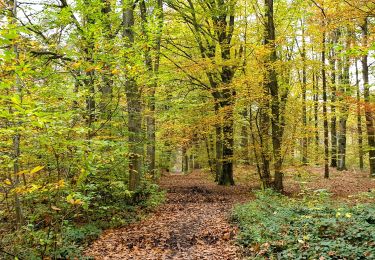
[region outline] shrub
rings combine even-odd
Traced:
[[[375,205],[365,204],[350,207],[346,205],[334,206],[326,196],[324,191],[318,192],[309,199],[295,200],[274,193],[270,191],[257,193],[256,200],[236,207],[231,218],[240,226],[240,233],[237,240],[244,248],[245,253],[254,258],[289,259],[366,259],[375,258]]]

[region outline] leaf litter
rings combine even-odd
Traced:
[[[219,186],[213,182],[202,171],[195,171],[189,175],[171,174],[162,178],[159,185],[167,191],[167,201],[152,214],[148,218],[120,229],[108,230],[85,251],[86,255],[99,259],[204,259],[212,260],[231,259],[241,259],[240,254],[241,249],[234,243],[238,229],[229,223],[230,211],[235,204],[245,202],[250,197],[249,187],[241,184],[231,187],[225,187]]]

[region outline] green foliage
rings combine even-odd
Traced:
[[[158,186],[145,182],[140,190],[132,194],[128,189],[123,181],[114,181],[110,179],[90,179],[90,183],[87,181],[79,187],[73,186],[72,184],[60,182],[53,185],[41,186],[23,194],[24,204],[33,206],[25,208],[26,225],[17,230],[3,234],[0,238],[0,249],[24,259],[41,259],[45,257],[52,257],[60,259],[72,259],[80,256],[83,249],[89,242],[98,237],[102,229],[122,226],[139,219],[147,211],[160,204],[164,199],[164,193],[159,190]],[[8,228],[4,223],[0,228]],[[3,217],[9,217],[6,213]]]
[[[331,204],[324,191],[317,192],[311,199],[293,200],[270,191],[258,192],[256,200],[246,204],[238,206],[234,210],[232,218],[241,227],[238,241],[252,257],[279,259],[318,259],[323,256],[327,259],[367,259],[375,257],[375,206],[370,204],[359,205],[351,207],[344,205],[338,207]]]

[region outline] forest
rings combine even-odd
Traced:
[[[375,259],[375,0],[0,0],[0,259],[320,259]]]

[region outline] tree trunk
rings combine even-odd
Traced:
[[[302,115],[303,129],[302,136],[303,134],[302,141],[302,164],[305,165],[308,163],[308,147],[307,126],[307,117],[306,96],[307,79],[306,58],[306,48],[305,35],[305,31],[304,24],[302,24],[302,51],[301,55],[302,59],[302,108]]]
[[[133,78],[129,77],[125,81],[125,89],[127,101],[128,117],[129,145],[129,189],[133,191],[139,187],[142,171],[143,154],[142,119],[141,92]],[[128,5],[123,13],[123,24],[124,28],[123,35],[127,41],[126,48],[132,48],[134,43],[134,34],[133,30],[134,22],[134,5]]]
[[[102,75],[102,79],[103,83],[100,89],[102,95],[99,106],[100,111],[102,119],[110,119],[112,113],[111,110],[111,105],[113,97],[113,81],[112,77],[110,73],[111,71],[111,66],[107,61],[104,65],[104,69],[108,72]],[[103,34],[104,34],[104,38],[111,41],[114,37],[111,32],[111,22],[109,18],[111,11],[111,5],[110,0],[101,0],[102,4],[101,12],[103,16],[104,29]]]
[[[262,173],[261,171],[260,162],[257,150],[258,150],[257,148],[255,136],[255,132],[253,128],[253,121],[254,121],[252,108],[250,105],[249,112],[249,128],[251,136],[251,142],[253,150],[255,160],[257,169],[257,172],[260,178],[261,181],[262,179]]]
[[[365,113],[366,123],[367,135],[369,150],[369,156],[370,176],[375,178],[375,133],[374,118],[372,109],[370,106],[371,102],[370,95],[369,74],[368,57],[367,53],[362,56],[362,72],[364,88],[364,100],[366,104],[365,107]],[[368,18],[366,18],[362,26],[361,25],[362,33],[363,47],[366,48],[368,47]]]
[[[326,35],[325,31],[323,31],[322,38],[322,44],[321,59],[322,65],[321,63],[322,69],[322,79],[323,101],[323,108],[324,140],[324,178],[329,178],[329,139],[328,135],[329,131],[328,126],[327,105],[327,85],[326,74],[325,63],[326,57],[325,59],[326,53]],[[322,29],[325,30],[326,28]]]
[[[280,112],[279,89],[277,79],[276,71],[274,67],[274,63],[277,59],[275,43],[275,28],[273,14],[273,0],[265,0],[265,4],[266,10],[265,16],[267,19],[265,28],[265,32],[264,45],[270,49],[270,54],[268,58],[267,71],[265,86],[271,95],[271,111],[272,115],[271,119],[272,141],[273,146],[274,166],[275,175],[274,178],[274,188],[279,191],[283,191],[283,173],[281,172],[282,168],[281,146],[282,144],[282,132],[280,122]]]
[[[207,135],[205,139],[205,143],[207,155],[208,162],[211,174],[214,174],[214,170],[212,157],[211,148],[211,139],[209,135]]]
[[[183,162],[182,165],[183,173],[186,174],[189,172],[189,156],[187,154],[187,149],[185,148],[183,148],[182,153]]]
[[[20,147],[21,143],[21,134],[17,128],[20,126],[21,122],[17,115],[18,114],[14,114],[14,122],[15,132],[12,140],[13,148],[13,168],[14,180],[9,176],[11,181],[14,188],[18,186],[20,182],[19,177],[20,167],[19,158],[20,160],[21,151]],[[17,192],[14,192],[14,202],[16,222],[16,227],[19,229],[24,222],[24,217],[22,211],[21,202]],[[8,4],[10,16],[9,17],[10,23],[16,27],[17,15],[17,6],[18,8],[17,0],[11,0]],[[17,75],[15,73],[15,82],[14,91],[18,96],[22,107],[22,83]],[[18,46],[15,41],[12,47],[15,55],[15,61],[18,66],[19,64],[19,51]],[[10,113],[13,114],[13,110],[10,106]]]
[[[222,173],[223,151],[223,139],[222,135],[223,135],[222,131],[222,127],[221,122],[220,122],[215,125],[215,174],[215,181],[219,182],[219,178]],[[219,111],[216,112],[219,113]]]
[[[331,48],[330,50],[330,54],[329,59],[331,70],[331,167],[337,167],[337,131],[336,124],[337,126],[336,111],[336,97],[337,93],[336,84],[336,57],[335,48]],[[335,31],[334,33],[332,43],[334,46],[337,42],[337,35]]]
[[[337,170],[341,171],[346,170],[346,144],[347,124],[347,120],[349,112],[349,109],[345,99],[346,94],[349,90],[350,86],[350,64],[349,57],[346,55],[344,59],[343,70],[339,72],[342,73],[342,80],[340,83],[340,114],[339,125],[338,148],[338,161]],[[349,44],[349,32],[347,38],[347,48],[350,48]]]
[[[230,111],[226,111],[225,121],[223,129],[224,142],[222,146],[223,148],[222,153],[223,157],[222,168],[221,174],[219,175],[218,184],[221,185],[234,185],[233,170],[233,158],[234,152],[233,148],[234,143],[234,139],[233,116],[233,105],[229,104],[227,106]]]
[[[147,139],[146,159],[147,171],[155,177],[156,163],[156,134],[155,105],[155,97],[156,89],[158,85],[158,78],[160,62],[160,58],[161,36],[163,24],[163,0],[157,0],[157,28],[156,37],[154,42],[155,54],[153,60],[151,56],[150,48],[146,48],[145,53],[145,64],[151,78],[150,90],[147,104],[148,106],[149,113],[146,119]],[[142,18],[142,30],[146,37],[146,41],[149,41],[148,32],[146,28],[147,24],[147,13],[146,4],[144,0],[140,1],[141,20]]]
[[[355,64],[356,84],[356,88],[357,108],[357,124],[358,144],[358,150],[359,166],[360,170],[363,170],[364,166],[363,149],[362,124],[362,120],[361,113],[362,115],[361,108],[361,95],[360,91],[359,78],[358,61],[356,60]]]
[[[319,95],[318,82],[317,77],[315,73],[313,73],[313,88],[314,112],[314,131],[315,139],[314,137],[315,145],[315,162],[317,163],[319,156],[319,145],[320,141],[319,134],[319,120],[318,111],[319,99]]]
[[[260,120],[258,129],[260,144],[261,156],[261,175],[262,187],[263,189],[270,188],[272,183],[270,169],[270,162],[271,162],[269,145],[270,145],[269,135],[270,123],[270,119],[268,113],[268,111],[264,108],[262,108],[260,112]]]
[[[245,122],[245,123],[242,124],[241,129],[241,148],[242,154],[243,162],[245,165],[249,165],[250,164],[249,151],[249,138],[247,122],[248,114],[248,109],[246,106],[242,113],[243,118]]]

